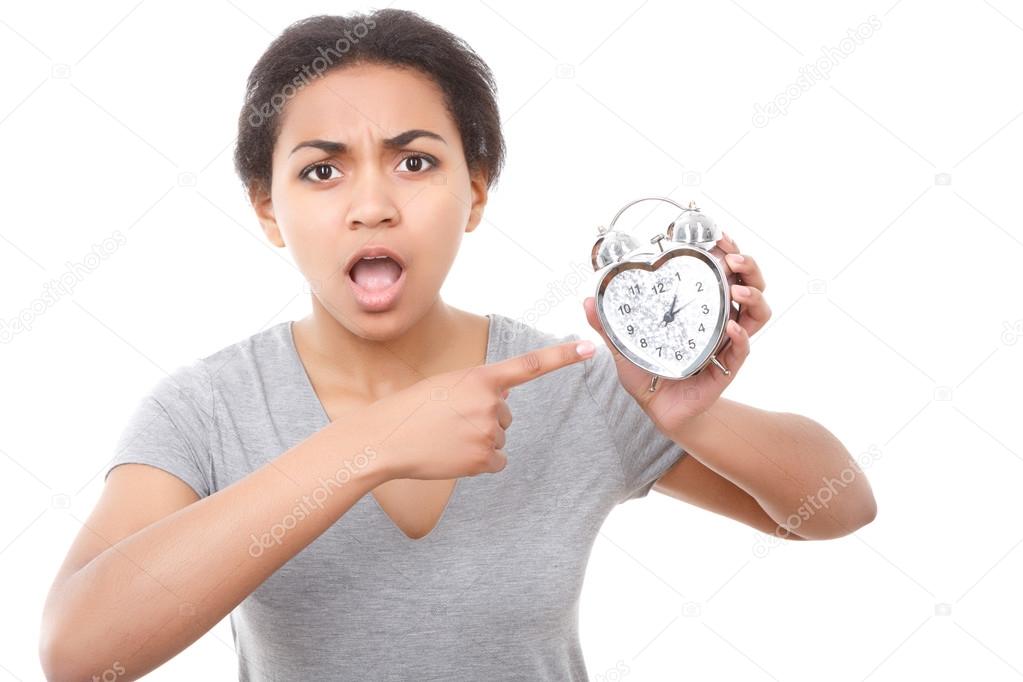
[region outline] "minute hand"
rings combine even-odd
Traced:
[[[684,308],[699,298],[695,297],[685,303],[681,306],[673,310],[669,314],[671,319],[673,320],[676,314]]]

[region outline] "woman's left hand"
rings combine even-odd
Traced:
[[[730,321],[725,330],[730,339],[729,345],[718,358],[730,371],[728,377],[711,363],[697,374],[684,380],[659,379],[655,392],[648,391],[652,375],[629,361],[614,347],[601,327],[596,313],[594,297],[589,297],[583,303],[588,322],[601,335],[613,356],[621,384],[633,396],[662,432],[667,435],[677,430],[684,423],[709,409],[735,377],[750,352],[750,337],[761,329],[771,317],[771,310],[763,294],[765,287],[764,277],[755,260],[746,254],[740,254],[734,241],[724,234],[717,244],[725,253],[726,265],[738,274],[743,284],[731,285],[731,295],[741,306],[738,322]]]

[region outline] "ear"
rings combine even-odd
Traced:
[[[464,231],[467,233],[474,231],[481,221],[483,213],[488,197],[488,188],[485,175],[482,171],[478,171],[470,176],[470,187],[472,195],[472,201],[469,218]]]
[[[285,248],[285,243],[275,217],[271,195],[268,189],[264,189],[260,184],[254,183],[249,190],[249,199],[261,224],[263,231],[271,243],[278,247]]]

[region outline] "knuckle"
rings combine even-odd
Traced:
[[[488,442],[492,442],[498,439],[503,433],[503,431],[495,419],[490,422],[485,432]]]
[[[522,355],[520,360],[523,370],[530,375],[538,374],[542,366],[542,360],[539,352],[534,350],[535,351],[530,351]]]
[[[492,447],[488,446],[480,446],[474,450],[471,456],[471,465],[474,470],[480,470],[485,468],[489,459],[490,453],[492,451]]]

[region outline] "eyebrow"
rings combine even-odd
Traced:
[[[438,134],[427,130],[419,129],[412,129],[382,141],[382,147],[389,149],[402,148],[412,141],[420,137],[425,137],[435,139],[447,145],[446,140]],[[298,150],[305,147],[319,149],[334,154],[346,154],[349,149],[348,145],[342,142],[318,139],[314,139],[301,142],[295,146],[289,156],[294,154]]]

